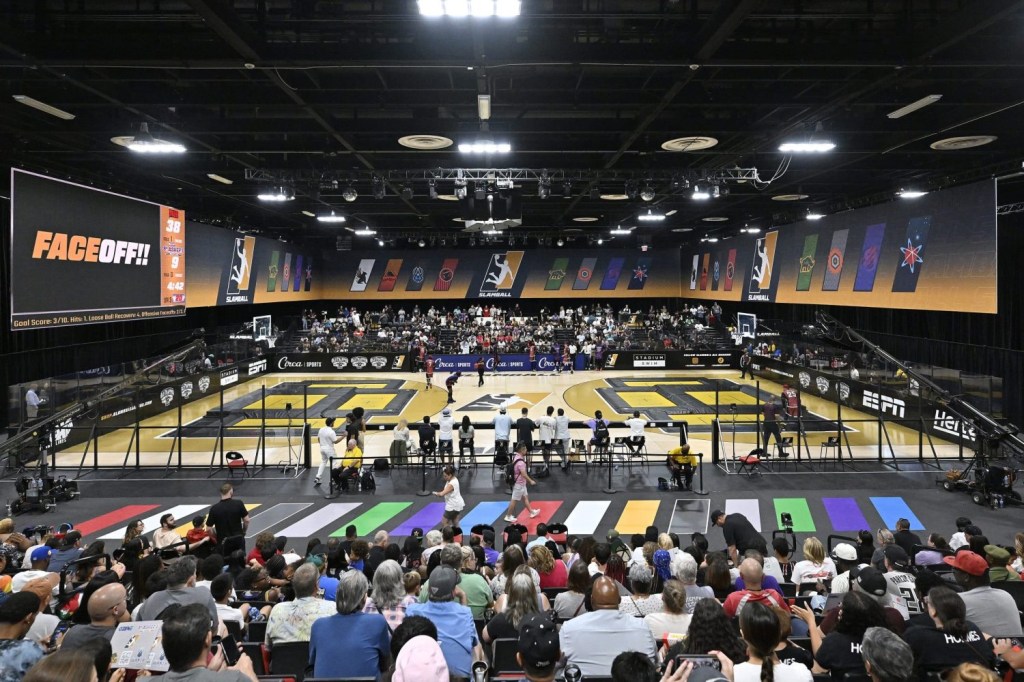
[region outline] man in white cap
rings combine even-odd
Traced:
[[[439,455],[443,459],[447,456],[449,462],[453,461],[453,442],[454,420],[452,416],[451,408],[445,407],[442,412],[439,422],[439,432],[438,436],[439,446]]]
[[[836,571],[837,575],[833,578],[830,588],[830,593],[845,593],[850,591],[850,570],[860,565],[855,547],[848,543],[839,543],[832,551],[831,556],[836,566]]]
[[[503,452],[507,458],[509,450],[510,434],[512,423],[511,417],[507,416],[507,408],[503,404],[499,409],[499,414],[493,418],[493,422],[495,434],[495,453]]]

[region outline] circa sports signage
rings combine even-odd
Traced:
[[[273,371],[288,372],[368,372],[399,371],[408,370],[408,355],[403,353],[289,353],[277,356],[271,364]]]

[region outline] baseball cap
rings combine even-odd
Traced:
[[[1006,549],[1000,546],[990,544],[983,547],[987,558],[991,559],[996,565],[1004,566],[1009,562],[1010,554]]]
[[[419,635],[409,640],[401,649],[396,659],[394,672],[392,678],[393,682],[446,682],[449,678],[449,671],[443,654],[437,641],[426,635]]]
[[[718,510],[714,510],[711,514],[711,524],[715,524],[719,518],[725,515],[724,511]]]
[[[505,413],[507,412],[507,408],[505,406],[501,406],[499,409],[500,414],[501,413]]]
[[[897,545],[888,545],[883,550],[885,558],[896,568],[905,568],[909,566],[910,561],[907,552],[901,547]]]
[[[451,595],[460,580],[458,573],[449,566],[439,566],[431,572],[428,585],[430,597],[442,597]]]
[[[520,624],[518,650],[528,668],[536,672],[547,672],[554,668],[560,657],[560,647],[558,633],[554,623],[545,615],[538,613],[530,613],[523,618]]]
[[[609,542],[615,539],[619,538],[619,533],[616,529],[612,529],[607,532],[606,538]]]
[[[452,413],[451,412],[450,408],[447,408],[447,407],[442,410],[442,415],[448,416]]]
[[[30,557],[30,562],[49,560],[52,555],[52,549],[47,546],[40,546],[33,550]]]
[[[943,557],[943,561],[954,568],[973,576],[982,576],[989,568],[987,561],[982,557],[976,553],[971,551],[962,551],[951,557]]]
[[[851,561],[857,561],[857,553],[855,548],[849,543],[840,543],[832,551],[831,556],[834,560]]]
[[[883,574],[873,567],[868,566],[860,569],[857,574],[856,579],[856,583],[860,590],[868,594],[878,597],[884,596],[887,591],[887,582]]]
[[[82,535],[80,532],[72,530],[65,534],[63,538],[63,548],[69,548],[73,546],[82,539]]]
[[[411,537],[415,538],[420,541],[424,536],[424,532],[422,528],[417,527],[412,529],[411,533]]]

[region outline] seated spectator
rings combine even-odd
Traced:
[[[966,590],[959,595],[966,606],[966,617],[983,632],[1003,636],[1019,636],[1023,633],[1015,601],[1009,593],[991,587],[989,577],[989,567],[987,561],[979,555],[968,550],[962,550],[953,557],[945,557],[944,562],[953,567],[954,579]]]
[[[749,656],[748,661],[735,665],[733,682],[758,682],[762,681],[791,682],[811,682],[812,676],[810,671],[805,665],[798,663],[789,664],[781,662],[776,655],[775,650],[781,639],[780,619],[775,611],[764,604],[755,602],[747,605],[742,611],[739,618],[741,635],[746,643]]]
[[[726,558],[723,554],[716,553],[708,556],[708,562],[704,576],[704,583],[713,590],[715,599],[724,600],[735,591],[735,589]]]
[[[782,591],[778,581],[775,577],[769,574],[766,568],[766,558],[757,550],[753,549],[749,549],[744,552],[744,559],[755,559],[762,567],[763,572],[762,585],[763,589],[771,589],[781,594]],[[745,589],[745,585],[742,576],[738,575],[733,583],[737,591]]]
[[[372,597],[367,599],[363,609],[363,613],[378,613],[385,618],[392,632],[400,625],[406,614],[404,580],[401,568],[395,560],[384,560],[374,573]]]
[[[476,553],[471,547],[460,547],[463,562],[460,571],[460,589],[465,596],[465,605],[471,609],[474,619],[482,619],[487,609],[494,605],[494,599],[488,582],[478,571],[478,561]]]
[[[581,561],[577,561],[568,571],[567,590],[557,595],[553,606],[556,617],[561,620],[568,620],[587,612],[586,605],[586,597],[591,587],[588,565]]]
[[[992,644],[976,626],[966,619],[966,607],[956,592],[944,587],[935,587],[929,591],[926,601],[927,611],[933,622],[929,625],[909,627],[903,636],[913,653],[915,670],[920,681],[926,682],[929,672],[940,672],[965,662],[979,663],[990,668],[995,666],[995,655],[992,649]]]
[[[638,651],[654,661],[656,646],[650,630],[644,622],[619,612],[620,596],[614,581],[607,577],[601,576],[593,583],[592,600],[594,611],[580,615],[564,624],[560,633],[563,652],[567,662],[577,665],[585,677],[605,674],[610,668],[615,656],[624,651]]]
[[[296,599],[274,605],[268,617],[264,643],[268,649],[279,643],[310,641],[312,624],[319,619],[330,616],[338,611],[333,602],[317,597],[319,572],[313,564],[306,563],[298,568],[292,578],[292,587]]]
[[[18,682],[32,666],[36,664],[44,655],[44,650],[36,642],[23,639],[31,627],[40,609],[40,599],[34,592],[22,591],[12,595],[0,604],[0,678],[5,682]]]
[[[60,573],[69,562],[76,560],[81,557],[84,550],[81,545],[82,535],[79,531],[72,530],[66,534],[61,542],[60,548],[51,556],[47,570],[56,573]]]
[[[812,672],[817,673],[829,672],[833,681],[840,682],[847,673],[864,674],[864,664],[860,652],[862,639],[866,630],[871,627],[886,627],[885,615],[880,604],[863,592],[854,591],[846,594],[843,599],[835,631],[823,637],[821,630],[816,626],[814,611],[796,606],[792,606],[793,613],[804,619],[810,631],[812,647],[816,662]]]
[[[665,656],[666,660],[681,654],[709,655],[711,651],[720,651],[735,663],[745,661],[747,656],[745,645],[737,636],[732,623],[725,613],[720,603],[716,599],[707,598],[699,601],[694,609],[685,640],[671,646]]]
[[[549,549],[543,545],[536,545],[529,550],[530,555],[529,566],[539,574],[541,588],[565,588],[568,580],[568,572],[561,558],[555,558]]]
[[[527,573],[519,572],[513,578],[504,596],[506,601],[503,609],[488,621],[482,632],[482,640],[486,645],[496,639],[507,638],[515,638],[519,636],[519,626],[525,616],[529,614],[541,612],[538,602],[538,594],[531,578]]]
[[[516,658],[523,671],[528,682],[553,682],[557,665],[561,658],[558,630],[553,622],[544,614],[533,613],[525,616],[520,625]]]
[[[683,551],[672,560],[671,569],[673,576],[683,585],[686,595],[686,601],[684,613],[692,614],[697,602],[705,598],[714,598],[714,590],[710,587],[697,585],[698,567],[696,559],[690,554]]]
[[[921,538],[910,530],[910,523],[908,519],[904,518],[899,518],[896,523],[896,532],[892,534],[895,544],[900,547],[910,556],[913,546],[922,544]]]
[[[799,589],[806,587],[809,582],[811,588],[819,592],[824,591],[819,586],[827,581],[831,581],[836,575],[836,568],[831,558],[825,556],[825,549],[820,540],[813,536],[808,538],[804,541],[803,548],[804,560],[797,562],[794,566],[791,580]],[[813,587],[819,585],[817,589]]]
[[[455,602],[455,594],[459,579],[458,573],[449,566],[441,565],[430,574],[428,600],[427,604],[413,604],[408,607],[406,617],[420,615],[432,620],[437,628],[439,642],[451,674],[457,676],[470,677],[474,652],[482,658],[482,650],[477,640],[476,630],[470,609]]]
[[[888,586],[885,576],[870,566],[865,566],[850,572],[854,577],[852,581],[852,591],[867,595],[882,606],[886,627],[901,635],[905,628],[905,620],[902,613],[897,609],[890,606],[891,601],[887,592]],[[841,610],[837,607],[826,612],[819,626],[823,634],[827,635],[834,630]]]
[[[505,585],[520,566],[526,565],[525,556],[520,546],[511,543],[512,536],[502,555],[501,562],[501,572],[496,575],[490,584],[493,596],[497,599],[504,593]],[[536,586],[540,588],[540,575],[532,568],[528,567]]]
[[[661,612],[663,606],[661,594],[651,594],[651,590],[655,577],[651,567],[644,563],[634,563],[629,570],[629,580],[632,594],[620,597],[620,611],[628,615],[643,617],[651,613]]]
[[[964,663],[949,671],[943,678],[943,682],[999,682],[1000,676],[992,670],[976,664],[970,663]]]
[[[419,635],[410,639],[399,649],[395,659],[394,669],[390,677],[391,682],[450,682],[449,670],[441,649],[436,639],[426,635]]]
[[[869,563],[878,570],[884,573],[886,569],[884,565],[884,551],[886,547],[895,544],[894,535],[887,529],[879,529],[877,535],[878,547],[875,548]]]
[[[342,574],[337,587],[336,606],[337,612],[332,616],[315,619],[310,630],[309,663],[313,670],[313,676],[319,678],[376,677],[390,665],[390,637],[387,622],[381,614],[368,614],[363,612],[369,586],[367,579],[361,571],[349,570]],[[337,646],[344,641],[343,653]]]
[[[160,519],[160,527],[154,532],[153,539],[153,547],[158,550],[172,548],[168,550],[172,556],[174,553],[181,554],[184,552],[185,548],[181,538],[176,531],[176,520],[172,514],[164,514]]]
[[[723,607],[727,616],[731,618],[741,614],[746,605],[754,603],[762,603],[767,606],[775,606],[782,607],[786,602],[782,595],[774,590],[762,589],[763,570],[760,564],[754,559],[745,559],[740,565],[740,574],[747,588],[729,594],[724,603]]]
[[[793,549],[785,537],[778,537],[773,539],[772,544],[772,552],[776,561],[778,562],[783,582],[790,581],[793,573],[794,567],[792,560],[792,555]]]
[[[106,679],[98,675],[96,666],[94,653],[88,648],[69,650],[62,649],[43,658],[30,669],[23,679],[29,682],[95,682]],[[110,646],[107,642],[106,657],[108,665],[110,660]]]
[[[831,556],[836,568],[836,575],[832,580],[829,592],[839,594],[848,592],[851,587],[850,575],[852,570],[860,564],[856,548],[848,543],[838,543],[832,551]]]
[[[775,654],[780,662],[786,664],[799,664],[804,666],[809,670],[813,667],[814,661],[812,653],[808,650],[793,643],[789,639],[792,634],[792,615],[787,608],[772,607],[779,619],[780,631],[780,639],[775,648]]]
[[[223,573],[217,576],[210,582],[209,588],[211,595],[216,603],[221,624],[232,621],[242,624],[248,621],[248,604],[244,604],[238,607],[232,607],[228,605],[233,596],[233,582],[230,574]]]
[[[861,652],[867,673],[874,682],[908,682],[913,674],[913,654],[909,645],[894,633],[884,628],[872,627],[866,630],[862,640]]]
[[[644,621],[652,632],[656,642],[666,642],[670,644],[683,639],[691,621],[691,615],[685,612],[686,604],[688,599],[685,587],[680,581],[669,579],[664,585],[661,595],[662,610],[655,612],[651,612],[644,616]]]
[[[99,588],[91,596],[88,602],[87,609],[90,620],[89,624],[79,625],[70,629],[65,636],[62,643],[62,649],[73,649],[81,646],[93,639],[103,639],[110,642],[118,623],[129,620],[126,588],[119,583],[110,583]]]
[[[929,549],[921,550],[914,556],[914,563],[918,566],[929,566],[942,564],[945,554],[941,550],[949,550],[950,548],[944,537],[936,533],[932,533],[928,535],[927,546],[935,549]]]
[[[196,558],[186,555],[174,562],[164,571],[168,585],[166,589],[156,592],[146,599],[135,619],[139,621],[160,620],[163,611],[172,605],[200,604],[206,608],[213,623],[214,630],[219,620],[218,608],[208,589],[195,586],[196,576]]]
[[[1009,551],[1002,547],[995,545],[987,545],[984,547],[985,557],[989,565],[989,578],[991,583],[1006,581],[1020,581],[1021,579],[1015,570],[1009,567],[1010,559],[1010,555]]]
[[[227,667],[221,647],[211,656],[212,633],[209,614],[201,604],[173,604],[162,617],[162,644],[170,671],[161,677],[161,681],[174,682],[258,682],[248,655],[242,652],[235,665]]]
[[[58,616],[46,612],[54,590],[59,584],[59,576],[55,574],[46,574],[46,576],[34,579],[25,584],[20,591],[35,593],[39,599],[39,611],[29,631],[23,638],[30,641],[38,642],[43,646],[48,646],[49,641],[57,626],[61,622]]]

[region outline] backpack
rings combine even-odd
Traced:
[[[505,483],[510,487],[514,487],[516,480],[515,464],[517,460],[513,460],[505,465],[503,475]]]
[[[607,441],[610,437],[610,433],[607,425],[602,418],[595,420],[595,427],[594,432],[595,438],[599,441]]]
[[[375,478],[373,472],[369,470],[365,470],[362,474],[360,479],[361,491],[375,491],[376,487]]]

